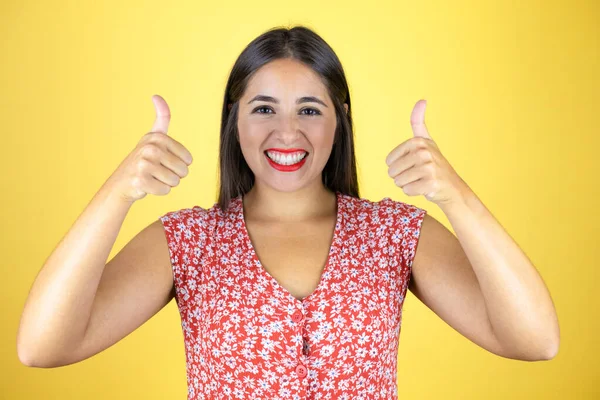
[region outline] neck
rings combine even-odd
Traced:
[[[257,181],[249,192],[243,196],[243,201],[246,217],[268,221],[289,222],[295,222],[335,214],[337,203],[336,195],[329,189],[324,186],[320,180],[314,184],[292,192],[281,192]]]

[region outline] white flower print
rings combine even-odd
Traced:
[[[338,217],[328,259],[319,284],[313,293],[302,300],[296,299],[265,272],[252,247],[245,227],[241,195],[232,199],[227,210],[223,211],[216,204],[207,210],[198,206],[166,213],[160,218],[166,235],[174,277],[175,297],[180,314],[185,346],[188,393],[188,400],[203,399],[338,399],[342,400],[397,399],[396,370],[398,342],[403,306],[422,221],[427,211],[409,204],[387,198],[375,202],[335,192],[338,202]],[[302,352],[306,343],[309,352]]]

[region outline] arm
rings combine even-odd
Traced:
[[[33,284],[24,307],[17,336],[17,349],[19,358],[24,365],[35,367],[56,367],[80,361],[108,347],[132,331],[168,303],[171,299],[173,282],[167,243],[159,220],[155,222],[141,232],[105,266],[107,259],[131,204],[112,194],[105,184],[95,196],[44,264]]]
[[[470,330],[472,335],[483,331],[486,325],[493,333],[502,354],[507,357],[525,360],[546,360],[554,358],[558,351],[560,333],[556,312],[549,292],[542,278],[527,257],[472,191],[466,190],[462,202],[450,203],[442,208],[458,237],[444,232],[433,223],[428,224],[431,231],[430,241],[435,241],[445,252],[434,250],[431,245],[426,245],[432,254],[423,258],[428,260],[430,265],[426,266],[417,261],[416,274],[420,274],[421,267],[435,281],[443,276],[446,280],[445,289],[458,292],[446,297],[447,301],[442,312],[453,322],[463,321],[463,329]],[[429,287],[422,289],[432,293],[437,288]],[[450,308],[454,308],[455,318],[449,315]],[[429,285],[422,279],[416,278],[424,285]]]
[[[538,272],[524,253],[447,161],[430,135],[424,121],[426,102],[421,100],[416,103],[411,116],[411,124],[414,136],[393,149],[387,157],[388,173],[407,195],[422,195],[439,206],[448,218],[458,237],[456,237],[435,219],[428,217],[423,221],[420,243],[414,257],[412,291],[432,310],[454,328],[473,341],[492,352],[510,358],[525,360],[552,359],[559,350],[559,328],[557,316],[549,292]]]
[[[36,278],[26,301],[17,336],[17,352],[22,363],[28,366],[52,367],[75,363],[101,351],[123,338],[166,305],[174,295],[170,255],[161,221],[156,221],[141,232],[106,265],[105,264],[128,211],[133,203],[149,194],[165,195],[187,175],[193,157],[186,148],[167,134],[170,117],[169,107],[161,96],[155,95],[152,99],[155,107],[156,119],[151,131],[143,136],[138,144],[103,185],[47,260]]]
[[[423,221],[418,245],[412,266],[412,273],[408,289],[424,304],[455,330],[479,346],[497,355],[508,358],[529,361],[550,359],[554,356],[543,345],[545,341],[532,338],[527,325],[519,324],[517,320],[509,317],[509,322],[506,326],[516,329],[525,329],[522,339],[531,341],[524,349],[499,340],[496,334],[488,313],[488,307],[479,280],[479,276],[471,264],[462,244],[454,234],[432,216],[425,215]],[[544,335],[544,328],[538,327],[532,331]],[[508,288],[511,284],[496,285],[492,290],[502,287]],[[518,297],[513,299],[513,304],[522,301]],[[528,318],[525,314],[521,318]],[[518,306],[523,308],[524,303]],[[491,261],[486,256],[487,262]],[[530,325],[529,329],[535,328]]]

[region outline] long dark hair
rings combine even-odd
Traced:
[[[218,202],[221,210],[226,211],[232,198],[245,194],[252,188],[255,179],[253,173],[244,159],[238,139],[238,131],[237,126],[239,102],[253,73],[268,62],[278,59],[291,58],[299,61],[311,68],[320,75],[334,104],[337,120],[334,142],[331,154],[322,172],[322,181],[328,189],[359,198],[359,193],[353,134],[352,111],[349,90],[345,74],[340,61],[331,47],[315,31],[303,26],[297,26],[290,28],[279,27],[270,29],[249,43],[239,56],[231,70],[225,91],[222,112],[220,139],[219,174],[219,189]],[[344,108],[344,103],[348,104],[348,113]]]

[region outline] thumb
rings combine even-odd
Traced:
[[[155,109],[156,114],[156,118],[153,126],[150,132],[162,132],[167,134],[170,120],[170,110],[165,100],[159,95],[153,95],[152,99]]]
[[[422,137],[426,138],[431,139],[424,121],[425,109],[427,104],[426,100],[419,100],[415,105],[412,111],[410,119],[411,126],[415,137]]]

